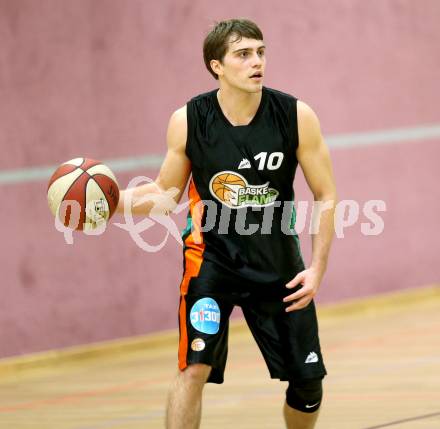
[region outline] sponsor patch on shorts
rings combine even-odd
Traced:
[[[191,349],[194,351],[201,351],[205,349],[205,344],[204,340],[200,338],[197,338],[193,340],[191,344]]]
[[[207,334],[215,334],[219,331],[220,321],[220,311],[219,307],[217,303],[214,299],[210,298],[202,298],[195,303],[191,309],[190,316],[191,323],[194,328],[200,332]]]

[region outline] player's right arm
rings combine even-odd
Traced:
[[[128,206],[132,214],[148,215],[154,206],[155,212],[169,213],[179,201],[184,191],[191,172],[191,163],[185,153],[186,142],[187,138],[187,120],[186,105],[174,112],[169,121],[167,133],[167,153],[160,169],[159,173],[154,182],[132,188],[128,188],[120,192],[120,197],[117,209],[117,212],[124,213],[124,201],[127,200]]]

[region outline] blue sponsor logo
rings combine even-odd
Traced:
[[[204,298],[199,300],[195,303],[191,309],[190,316],[191,323],[194,328],[200,332],[208,334],[215,334],[219,331],[220,321],[220,311],[219,307],[217,303],[214,299],[210,298]]]

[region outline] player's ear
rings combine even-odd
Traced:
[[[218,60],[214,60],[214,59],[210,61],[210,66],[214,73],[215,73],[219,76],[223,74],[223,68],[221,62]]]

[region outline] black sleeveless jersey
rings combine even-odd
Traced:
[[[298,239],[293,227],[295,218],[293,181],[297,165],[296,150],[298,145],[297,100],[289,95],[263,86],[260,104],[252,121],[247,126],[233,126],[222,112],[217,97],[217,90],[202,94],[190,100],[187,104],[188,133],[186,147],[186,153],[192,164],[192,175],[189,187],[190,208],[187,226],[183,232],[184,248],[184,276],[208,276],[211,269],[254,282],[263,283],[288,282],[304,267]]]

